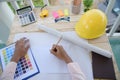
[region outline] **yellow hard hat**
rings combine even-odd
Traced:
[[[91,39],[99,37],[104,34],[107,23],[107,19],[105,14],[101,11],[97,9],[94,9],[90,10],[83,14],[80,19],[75,26],[75,30],[80,37],[87,39]]]

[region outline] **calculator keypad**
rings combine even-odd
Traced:
[[[26,25],[32,23],[36,21],[35,16],[33,12],[33,11],[19,15],[19,20],[20,18],[21,25]]]

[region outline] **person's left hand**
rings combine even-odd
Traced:
[[[11,60],[12,61],[17,63],[19,60],[21,58],[25,56],[30,46],[29,41],[28,39],[24,38],[21,39],[16,42],[14,54]]]

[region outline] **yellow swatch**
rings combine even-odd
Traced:
[[[69,14],[68,9],[64,9],[64,14],[65,16],[69,16]]]

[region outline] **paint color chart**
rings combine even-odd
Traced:
[[[21,58],[17,64],[17,66],[14,77],[15,80],[25,80],[31,77],[40,72],[37,65],[33,55],[32,52],[31,48],[30,50],[29,48],[27,55],[26,53],[25,57]],[[0,50],[0,54],[2,66],[3,72],[5,68],[10,61],[14,53],[15,48],[15,44],[13,44],[9,45],[9,46],[4,48]]]

